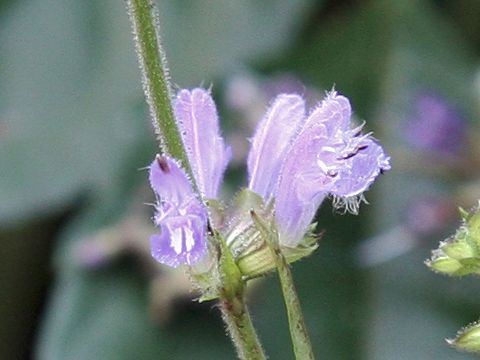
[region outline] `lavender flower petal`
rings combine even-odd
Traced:
[[[302,131],[291,147],[281,170],[280,181],[275,196],[276,219],[280,235],[280,242],[285,246],[295,246],[302,238],[318,207],[326,196],[330,195],[334,197],[336,206],[342,206],[356,214],[363,193],[373,182],[380,173],[390,169],[389,158],[380,146],[368,135],[359,135],[361,127],[350,129],[351,106],[347,98],[332,92],[321,103],[308,118]]]
[[[158,197],[165,203],[178,204],[185,202],[188,198],[193,196],[193,192],[191,184],[184,171],[175,161],[169,158],[158,155],[149,167],[149,177],[150,185]]]
[[[327,144],[327,130],[323,124],[316,127],[311,127],[310,131],[302,132],[295,142],[287,155],[282,167],[279,184],[275,196],[275,215],[280,237],[280,243],[284,246],[295,247],[302,238],[313,218],[317,209],[326,196],[334,181],[332,174],[326,169],[321,169],[317,164],[318,150]]]
[[[226,147],[220,133],[218,117],[215,104],[209,92],[205,89],[198,88],[191,90],[181,90],[178,94],[174,103],[174,109],[176,117],[179,122],[182,129],[182,138],[187,150],[187,154],[199,189],[203,196],[210,198],[215,198],[225,170],[231,156],[230,148]]]
[[[316,126],[319,124],[324,124],[327,130],[328,136],[336,136],[339,132],[348,130],[350,128],[351,110],[351,106],[349,100],[345,97],[341,95],[338,95],[336,91],[329,92],[326,97],[317,108],[315,108],[306,121],[305,127]]]
[[[207,248],[205,236],[205,225],[204,218],[190,215],[188,216],[172,217],[165,220],[161,227],[161,233],[152,235],[150,238],[152,256],[159,262],[172,267],[176,267],[186,264],[192,266],[199,262],[206,252]]]
[[[253,138],[248,160],[249,188],[268,200],[272,194],[277,183],[282,162],[293,140],[298,133],[305,120],[305,104],[303,98],[297,95],[291,95],[283,94],[278,96],[270,107],[266,115],[259,124]]]
[[[329,193],[335,196],[345,198],[355,197],[366,191],[380,173],[390,169],[389,158],[384,152],[382,147],[369,137],[367,137],[358,145],[358,149],[355,154],[347,159],[343,159],[343,164],[339,165],[337,179]]]
[[[158,261],[169,266],[176,267],[183,264],[194,265],[205,255],[207,249],[206,236],[207,214],[206,210],[197,198],[185,173],[175,161],[166,157],[157,156],[150,167],[150,183],[158,198],[155,210],[154,222],[160,229],[160,234],[152,235],[150,240],[152,256]]]

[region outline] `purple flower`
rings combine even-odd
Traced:
[[[152,235],[150,240],[152,255],[158,261],[169,266],[176,267],[183,264],[194,265],[200,261],[207,251],[207,210],[195,194],[189,179],[182,168],[173,160],[167,157],[157,157],[150,166],[150,183],[158,198],[154,219],[155,223],[160,229],[160,234]],[[181,130],[183,140],[196,183],[202,195],[208,198],[215,198],[230,156],[230,149],[226,148],[219,132],[218,117],[215,105],[208,91],[198,88],[191,90],[180,90],[174,103],[175,114]]]
[[[250,189],[258,192],[267,199],[272,193],[275,201],[275,215],[282,245],[294,247],[300,242],[322,201],[328,196],[333,196],[337,206],[342,205],[349,211],[356,213],[365,192],[381,172],[390,169],[389,158],[382,149],[368,134],[360,135],[362,126],[351,129],[351,108],[348,99],[332,91],[327,97],[306,119],[301,114],[303,110],[303,102],[296,96],[280,95],[273,104],[266,118],[261,122],[253,140],[249,161],[249,169],[254,168],[251,163],[263,171],[250,171]],[[281,103],[285,108],[280,112],[276,112]],[[284,120],[289,115],[290,122]],[[289,104],[285,99],[291,99]]]

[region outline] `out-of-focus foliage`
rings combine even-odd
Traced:
[[[361,208],[359,217],[334,215],[327,205],[318,214],[319,227],[326,230],[316,253],[293,268],[314,348],[320,359],[465,359],[474,357],[448,349],[443,340],[478,315],[478,284],[468,279],[460,282],[435,276],[422,263],[436,243],[450,232],[448,219],[428,234],[404,229],[420,198],[445,199],[454,206],[470,207],[475,201],[464,184],[478,181],[480,175],[467,160],[468,149],[458,157],[432,156],[414,150],[405,131],[420,93],[438,93],[462,113],[470,133],[478,136],[479,90],[473,82],[479,65],[480,35],[478,24],[480,5],[475,0],[454,2],[426,0],[386,1],[194,1],[160,1],[162,32],[174,83],[181,87],[212,84],[217,100],[229,98],[222,91],[233,75],[248,72],[266,77],[285,72],[303,79],[310,88],[335,89],[351,98],[356,115],[366,121],[393,157],[393,169],[366,195],[371,204]],[[40,359],[234,359],[234,352],[213,304],[197,304],[185,299],[174,304],[170,320],[159,325],[152,315],[152,272],[138,256],[120,256],[96,270],[79,266],[75,253],[78,245],[104,227],[114,225],[138,207],[145,218],[151,216],[142,203],[152,201],[144,192],[146,173],[137,170],[148,164],[157,149],[147,116],[128,21],[122,1],[12,0],[0,2],[0,347],[0,358],[21,358],[30,355]],[[254,288],[250,297],[255,324],[271,359],[292,359],[280,291],[275,278],[271,276]],[[245,120],[227,108],[226,101],[220,104],[227,136],[245,125]],[[367,244],[367,253],[380,252],[380,261],[361,260],[359,244]],[[237,167],[229,175],[230,182],[241,183],[242,170]],[[401,247],[396,256],[388,257],[389,247]],[[376,234],[378,242],[361,241]],[[162,294],[169,293],[171,285],[159,289]]]

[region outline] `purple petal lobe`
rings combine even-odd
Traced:
[[[178,94],[174,103],[174,108],[176,117],[179,122],[182,129],[182,137],[195,178],[202,195],[208,198],[215,198],[225,170],[231,156],[230,148],[226,147],[220,133],[217,111],[215,104],[209,92],[205,89],[198,88],[191,90],[181,90]]]
[[[384,152],[381,146],[368,137],[359,145],[355,153],[347,159],[343,160],[343,164],[339,164],[337,178],[330,192],[333,195],[343,197],[351,197],[359,195],[368,189],[378,175],[382,172],[390,169],[389,159]]]
[[[266,115],[259,124],[253,138],[248,160],[249,188],[268,200],[273,193],[278,181],[281,166],[285,156],[292,142],[300,130],[305,120],[305,104],[303,98],[297,95],[280,94],[275,100],[268,110]]]
[[[154,223],[160,228],[160,234],[151,235],[151,255],[158,261],[169,266],[176,267],[183,264],[194,265],[205,255],[207,249],[206,238],[207,212],[197,198],[186,174],[177,162],[169,158],[157,156],[150,166],[150,183],[157,196],[157,202],[155,209]]]
[[[317,108],[315,108],[308,118],[306,123],[306,127],[317,125],[321,123],[325,125],[329,136],[332,136],[336,134],[340,131],[344,131],[350,129],[351,107],[350,102],[346,97],[339,95],[334,91],[330,92]]]
[[[191,184],[184,171],[175,161],[166,157],[157,156],[150,166],[149,179],[151,187],[162,200],[171,203],[180,203],[184,201],[186,197],[192,196],[193,192]]]
[[[192,266],[199,262],[206,252],[207,248],[205,236],[205,220],[202,216],[189,215],[187,216],[171,217],[163,222],[161,226],[161,233],[150,236],[152,256],[159,262],[172,267],[176,267],[186,264]]]
[[[280,180],[275,197],[275,208],[281,243],[286,246],[295,246],[302,238],[318,207],[326,196],[333,195],[336,205],[344,206],[348,210],[356,214],[363,192],[367,190],[379,174],[390,169],[389,158],[380,146],[368,135],[360,135],[361,127],[351,129],[350,119],[351,109],[348,99],[333,92],[309,115],[302,131],[291,146],[281,170]]]

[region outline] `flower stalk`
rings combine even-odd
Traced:
[[[252,218],[266,239],[271,252],[275,260],[277,271],[280,281],[288,318],[289,328],[295,356],[296,360],[313,360],[315,359],[307,329],[305,323],[299,299],[295,287],[289,265],[281,250],[278,239],[278,233],[273,226],[269,226],[253,211],[251,211]]]
[[[240,359],[247,360],[264,360],[266,357],[260,344],[252,323],[248,310],[244,301],[242,292],[238,296],[231,298],[222,298],[220,301],[220,308],[222,312],[222,316],[224,321],[227,325],[229,333],[235,346]]]
[[[244,293],[245,283],[232,255],[223,238],[218,234],[216,234],[221,250],[220,262],[219,266],[223,285],[220,294],[219,303],[223,319],[227,326],[229,333],[236,348],[239,358],[245,360],[262,360],[266,358],[252,323],[247,306],[246,306]]]
[[[175,119],[172,104],[172,93],[169,81],[169,76],[166,58],[160,42],[158,13],[152,0],[126,0],[127,10],[132,27],[135,45],[142,76],[142,85],[152,119],[153,126],[160,142],[161,151],[178,160],[189,175],[192,175],[191,167],[182,141],[181,134]]]

